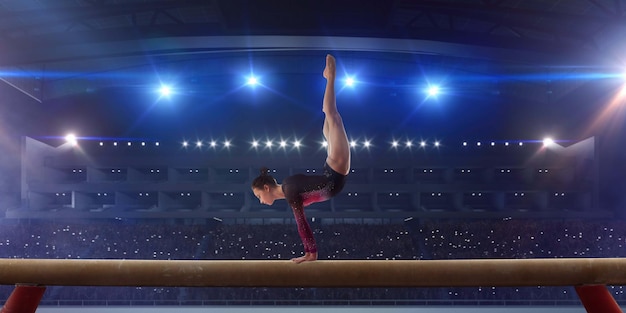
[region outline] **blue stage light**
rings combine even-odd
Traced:
[[[249,76],[247,80],[247,84],[253,86],[257,85],[259,83],[257,78],[254,76]]]
[[[159,88],[159,93],[160,93],[162,97],[168,97],[172,94],[172,90],[170,86],[166,85],[161,85],[160,90]]]
[[[354,86],[355,82],[354,78],[350,77],[347,77],[345,80],[345,85],[349,87],[350,87]]]
[[[438,95],[440,91],[440,88],[438,86],[434,85],[428,87],[427,92],[429,97],[434,97]]]

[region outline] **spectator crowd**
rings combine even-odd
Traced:
[[[552,220],[415,220],[399,224],[314,224],[320,259],[405,260],[444,259],[622,257],[626,256],[626,221]],[[259,225],[214,223],[206,225],[183,225],[164,223],[140,223],[136,221],[5,221],[0,224],[0,258],[92,259],[148,259],[171,260],[175,259],[218,260],[289,259],[302,254],[301,242],[295,226],[288,224],[271,224]],[[383,304],[425,301],[448,304],[452,301],[509,301],[575,301],[577,297],[573,287],[518,287],[382,288],[176,288],[132,287],[87,287],[55,286],[47,289],[43,303],[90,304],[115,303],[119,301],[140,304],[164,304],[207,303],[216,304],[268,302],[274,304],[356,303]],[[618,300],[626,299],[621,286],[611,286],[610,290]],[[6,299],[12,290],[13,286],[0,286],[1,299]]]

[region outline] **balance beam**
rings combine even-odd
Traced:
[[[592,285],[626,285],[626,258],[570,258],[566,259],[478,259],[456,260],[323,260],[299,264],[281,260],[132,260],[70,259],[0,259],[0,284],[8,285],[21,284],[47,286],[59,285],[72,286],[149,286],[172,287],[440,287],[463,286],[569,286]]]

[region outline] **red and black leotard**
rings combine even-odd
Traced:
[[[323,175],[310,175],[298,174],[285,178],[282,183],[282,189],[286,199],[293,211],[297,225],[299,234],[303,243],[305,252],[313,253],[317,253],[317,248],[313,233],[306,219],[303,208],[313,203],[326,201],[340,192],[344,187],[347,176],[336,172],[325,163]]]

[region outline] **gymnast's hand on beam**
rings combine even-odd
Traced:
[[[306,252],[305,255],[297,258],[293,258],[290,260],[297,264],[299,264],[305,262],[316,261],[318,256],[318,254],[317,252],[313,253]]]

